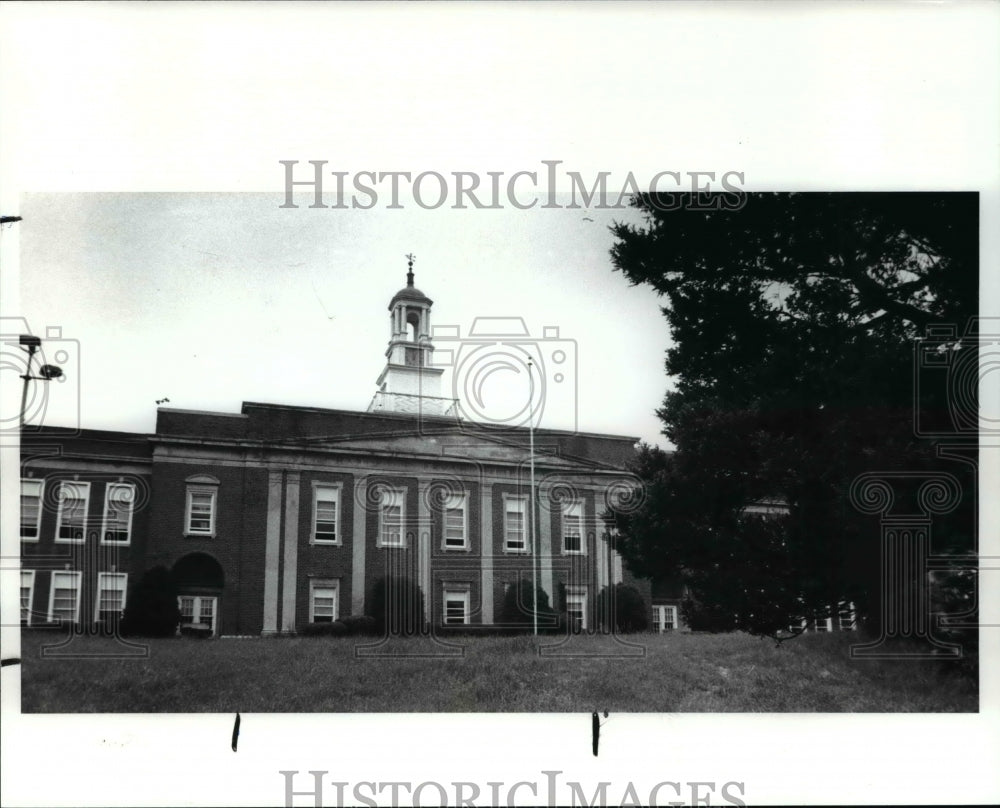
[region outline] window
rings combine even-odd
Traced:
[[[77,571],[53,571],[51,575],[51,585],[48,615],[49,621],[60,621],[64,623],[75,623],[78,619],[79,614],[81,573]]]
[[[72,481],[64,481],[60,483],[59,502],[57,517],[56,542],[84,542],[86,526],[86,517],[89,499],[90,484],[86,482]]]
[[[582,538],[582,518],[583,510],[582,503],[578,501],[564,505],[562,511],[563,539],[563,552],[569,554],[582,554],[584,550]]]
[[[33,601],[33,595],[35,575],[35,570],[21,570],[20,581],[20,620],[23,625],[31,625],[31,612]]]
[[[125,605],[127,586],[127,573],[99,573],[97,598],[95,610],[95,621],[101,621],[105,622],[120,617]]]
[[[38,541],[39,537],[43,486],[43,480],[27,479],[21,479],[21,541]]]
[[[340,486],[316,485],[314,489],[314,501],[312,534],[314,543],[327,544],[339,544],[338,520],[340,496]]]
[[[380,527],[379,534],[381,546],[395,546],[400,547],[404,546],[403,528],[405,511],[404,505],[405,491],[396,489],[383,489],[380,507]]]
[[[504,501],[504,516],[505,552],[512,553],[525,553],[529,551],[525,536],[525,519],[526,497],[506,497]]]
[[[444,548],[449,549],[467,549],[467,511],[465,494],[449,495],[445,503],[444,510]]]
[[[585,592],[578,592],[568,591],[566,595],[566,609],[568,621],[568,626],[571,633],[578,633],[587,629],[586,611],[587,597]]]
[[[189,485],[187,491],[185,530],[186,535],[214,536],[215,530],[215,518],[217,489],[215,486]]]
[[[833,630],[832,625],[832,617],[827,617],[817,616],[814,621],[810,621],[809,628],[818,632],[829,632]]]
[[[677,606],[673,605],[653,605],[653,621],[654,631],[661,633],[675,630],[678,624],[677,611]]]
[[[840,604],[840,610],[838,618],[839,629],[843,631],[851,631],[856,629],[856,617],[855,608],[853,602]]]
[[[747,504],[742,510],[742,515],[752,515],[766,519],[773,519],[788,515],[790,511],[788,504],[782,499],[764,498]]]
[[[216,624],[216,610],[217,598],[210,596],[179,596],[178,603],[181,614],[180,626],[200,626],[207,627],[214,635]]]
[[[339,582],[335,580],[323,580],[315,579],[310,581],[310,623],[334,622],[338,619],[339,611]]]
[[[135,498],[135,486],[131,484],[117,483],[108,483],[106,490],[104,517],[101,534],[103,543],[125,545],[129,544],[133,509]]]
[[[470,609],[470,591],[467,585],[448,584],[443,593],[443,625],[460,625],[469,623]]]

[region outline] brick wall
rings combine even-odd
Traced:
[[[225,585],[219,596],[217,633],[222,634],[259,634],[262,628],[264,565],[266,530],[267,477],[265,469],[244,465],[225,465],[209,461],[194,463],[154,459],[150,529],[150,549],[144,557],[145,569],[161,565],[170,569],[183,557],[193,553],[203,553],[216,560],[223,570]],[[193,476],[207,476],[219,480],[216,498],[215,535],[211,537],[185,535],[187,479]]]
[[[358,505],[355,500],[355,476],[347,473],[332,473],[307,471],[301,474],[299,515],[297,529],[298,546],[296,608],[296,623],[300,628],[309,623],[310,605],[310,581],[316,579],[339,579],[337,614],[341,617],[349,615],[351,610],[351,585],[354,513]],[[334,485],[340,484],[340,511],[338,515],[339,544],[314,544],[312,532],[315,497],[314,488],[318,485]]]
[[[378,475],[367,476],[365,536],[366,547],[365,556],[365,613],[371,615],[373,610],[373,587],[379,579],[388,575],[410,578],[414,583],[419,583],[418,572],[418,543],[417,539],[418,503],[417,479],[413,477]],[[405,547],[379,547],[378,532],[380,527],[379,503],[374,500],[373,492],[379,485],[405,490],[404,522],[402,529]]]
[[[482,598],[482,557],[483,543],[482,530],[481,485],[477,482],[464,482],[463,487],[466,494],[466,524],[467,550],[444,549],[444,510],[436,504],[440,501],[432,495],[430,556],[431,560],[431,580],[429,598],[431,613],[427,616],[437,627],[442,624],[444,609],[444,591],[447,585],[469,585],[469,620],[472,625],[483,623]],[[441,481],[443,491],[454,490],[454,481]]]
[[[505,552],[504,495],[526,496],[528,482],[494,482],[491,487],[491,536],[482,536],[482,482],[462,480],[467,494],[467,549],[444,549],[443,511],[421,507],[419,482],[452,486],[457,480],[430,458],[414,459],[413,472],[382,475],[311,469],[306,465],[332,461],[307,446],[300,455],[291,446],[269,448],[261,439],[327,436],[357,439],[362,434],[405,435],[414,419],[246,404],[242,415],[159,410],[156,437],[85,430],[79,435],[48,435],[65,470],[33,459],[34,474],[51,478],[51,484],[75,475],[91,483],[88,512],[88,535],[82,545],[55,545],[55,505],[44,508],[40,542],[23,544],[24,569],[37,569],[33,594],[33,608],[47,610],[51,569],[86,569],[80,617],[91,618],[98,571],[127,571],[130,586],[155,565],[173,569],[182,558],[202,553],[220,566],[224,583],[217,593],[218,603],[217,634],[255,635],[263,631],[270,474],[282,480],[278,514],[272,514],[271,525],[277,524],[276,590],[279,628],[286,623],[286,539],[295,541],[294,626],[300,628],[309,621],[311,579],[339,580],[339,616],[351,614],[354,541],[365,542],[364,612],[371,614],[374,583],[389,572],[409,576],[425,590],[429,619],[440,625],[445,585],[468,585],[472,624],[483,622],[483,554],[490,554],[493,568],[493,620],[498,616],[507,583],[532,576],[532,556]],[[553,567],[538,572],[553,607],[564,607],[560,585],[586,586],[592,621],[598,593],[599,499],[592,490],[583,490],[585,555],[562,555],[562,519],[559,507],[541,508],[537,518],[547,526]],[[98,533],[103,511],[106,485],[120,478],[114,467],[136,468],[149,469],[137,477],[137,500],[129,547],[101,548]],[[405,490],[405,548],[379,547],[379,512],[377,502],[357,495],[362,480],[370,487],[380,483]],[[340,484],[339,544],[328,546],[311,542],[315,484]],[[188,485],[209,484],[205,477],[217,481],[214,536],[189,535],[185,524]],[[612,454],[624,451],[629,439],[563,435],[557,443],[575,451]],[[419,576],[417,531],[421,511],[430,511],[430,570]],[[298,478],[299,506],[294,525],[286,525],[289,482]],[[401,468],[411,450],[425,452],[428,447],[415,435],[416,445],[402,444],[391,461]],[[364,536],[354,536],[355,509],[365,507]],[[506,449],[496,446],[496,460],[507,463]],[[40,446],[25,448],[26,455],[39,454]],[[536,551],[542,536],[533,537]]]
[[[82,573],[79,618],[82,625],[94,622],[99,574],[103,572],[127,573],[130,587],[137,579],[134,570],[136,559],[142,557],[148,537],[149,497],[149,476],[144,474],[88,471],[86,462],[80,462],[80,470],[72,472],[47,466],[35,461],[23,478],[44,481],[38,541],[21,541],[21,569],[35,571],[34,585],[31,597],[32,625],[47,623],[52,571],[78,571]],[[102,530],[108,485],[121,482],[135,485],[136,499],[133,509],[131,529],[127,545],[102,543]],[[61,489],[63,482],[77,491],[89,490],[83,542],[55,541]]]

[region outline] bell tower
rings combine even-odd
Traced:
[[[455,401],[441,398],[441,378],[445,369],[432,366],[433,347],[430,337],[430,318],[433,301],[414,285],[413,264],[416,256],[408,254],[407,284],[394,295],[389,303],[390,323],[390,340],[385,354],[387,362],[376,382],[378,389],[368,411],[380,411],[448,415]]]

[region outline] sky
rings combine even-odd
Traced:
[[[576,208],[457,210],[404,204],[403,209],[310,209],[311,190],[296,195],[297,209],[282,208],[283,193],[49,193],[25,195],[21,211],[21,304],[30,329],[41,336],[56,325],[69,349],[65,381],[34,392],[30,421],[72,426],[76,417],[84,428],[154,431],[157,399],[170,399],[162,406],[238,413],[243,400],[364,411],[373,397],[389,337],[388,302],[406,282],[407,254],[415,254],[415,284],[433,300],[432,327],[454,326],[435,348],[454,347],[459,374],[446,369],[441,395],[458,398],[465,418],[523,424],[511,402],[531,394],[524,364],[501,361],[524,344],[538,361],[541,400],[534,426],[628,435],[666,446],[655,412],[669,383],[662,364],[670,335],[655,292],[631,284],[611,266],[612,221],[642,221],[636,211]],[[469,338],[477,317],[523,318],[528,337],[480,343]],[[471,399],[467,379],[491,366],[498,372],[482,372],[481,398]],[[65,343],[45,339],[48,362]],[[552,360],[557,350],[568,358],[558,368]]]

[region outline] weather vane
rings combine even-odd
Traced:
[[[413,265],[415,258],[415,254],[409,253],[405,256],[408,261],[408,271],[407,275],[408,285],[411,286],[413,285]]]

